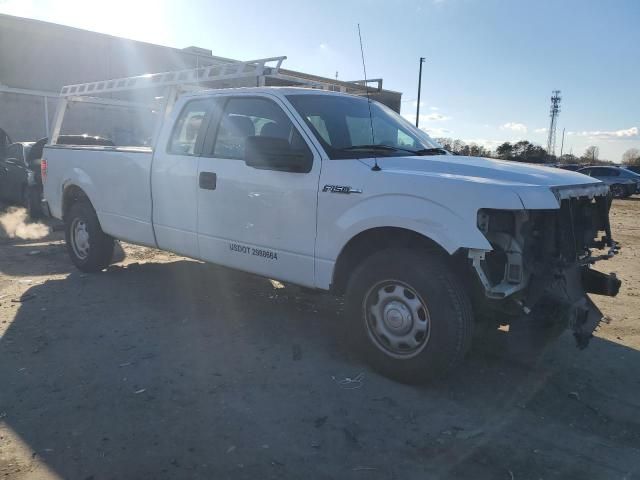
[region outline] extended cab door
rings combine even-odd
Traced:
[[[296,121],[277,97],[268,95],[222,95],[217,96],[212,119],[199,162],[198,213],[198,238],[201,258],[215,263],[304,285],[314,286],[314,251],[316,236],[317,193],[320,170],[320,158],[302,134]],[[254,167],[247,165],[248,145],[263,144],[279,144],[301,162],[291,167],[262,165]]]
[[[172,125],[159,140],[154,154],[152,174],[153,220],[157,244],[159,248],[195,258],[199,257],[197,230],[198,157],[200,153],[211,109],[212,99],[208,97],[196,97],[188,100],[174,112]]]

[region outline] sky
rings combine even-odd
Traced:
[[[361,26],[368,78],[384,78],[384,88],[403,92],[402,114],[413,122],[415,118],[419,57],[426,57],[423,71],[420,126],[435,137],[451,137],[493,148],[504,141],[528,140],[546,147],[551,90],[562,90],[561,114],[558,119],[557,154],[560,150],[562,130],[566,130],[563,152],[581,155],[589,145],[599,146],[601,158],[619,162],[624,151],[640,146],[640,0],[386,0],[324,0],[312,3],[299,0],[159,0],[151,1],[117,0],[0,0],[0,13],[27,17],[178,48],[194,45],[212,50],[214,55],[244,60],[287,54],[285,68],[349,80],[363,78],[357,24]]]

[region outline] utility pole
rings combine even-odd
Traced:
[[[416,121],[416,127],[419,127],[419,117],[420,107],[421,89],[422,67],[423,63],[425,62],[425,58],[424,57],[420,57],[419,64],[419,72],[418,91],[417,100]]]
[[[563,128],[561,144],[560,159],[562,158],[563,152],[564,141],[565,133],[565,128]]]

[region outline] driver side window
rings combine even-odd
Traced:
[[[257,97],[232,97],[228,101],[222,114],[211,156],[217,158],[245,160],[245,149],[248,139],[263,138],[279,139],[285,142],[293,153],[297,153],[305,157],[313,156],[298,130],[280,107],[270,99]]]

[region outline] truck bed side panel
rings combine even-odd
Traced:
[[[44,193],[54,216],[61,218],[64,189],[72,185],[79,187],[87,194],[98,216],[103,230],[107,233],[117,238],[139,244],[155,246],[151,217],[150,171],[152,158],[151,150],[137,150],[91,148],[79,148],[50,146],[45,148],[44,157],[47,161],[48,169]]]

